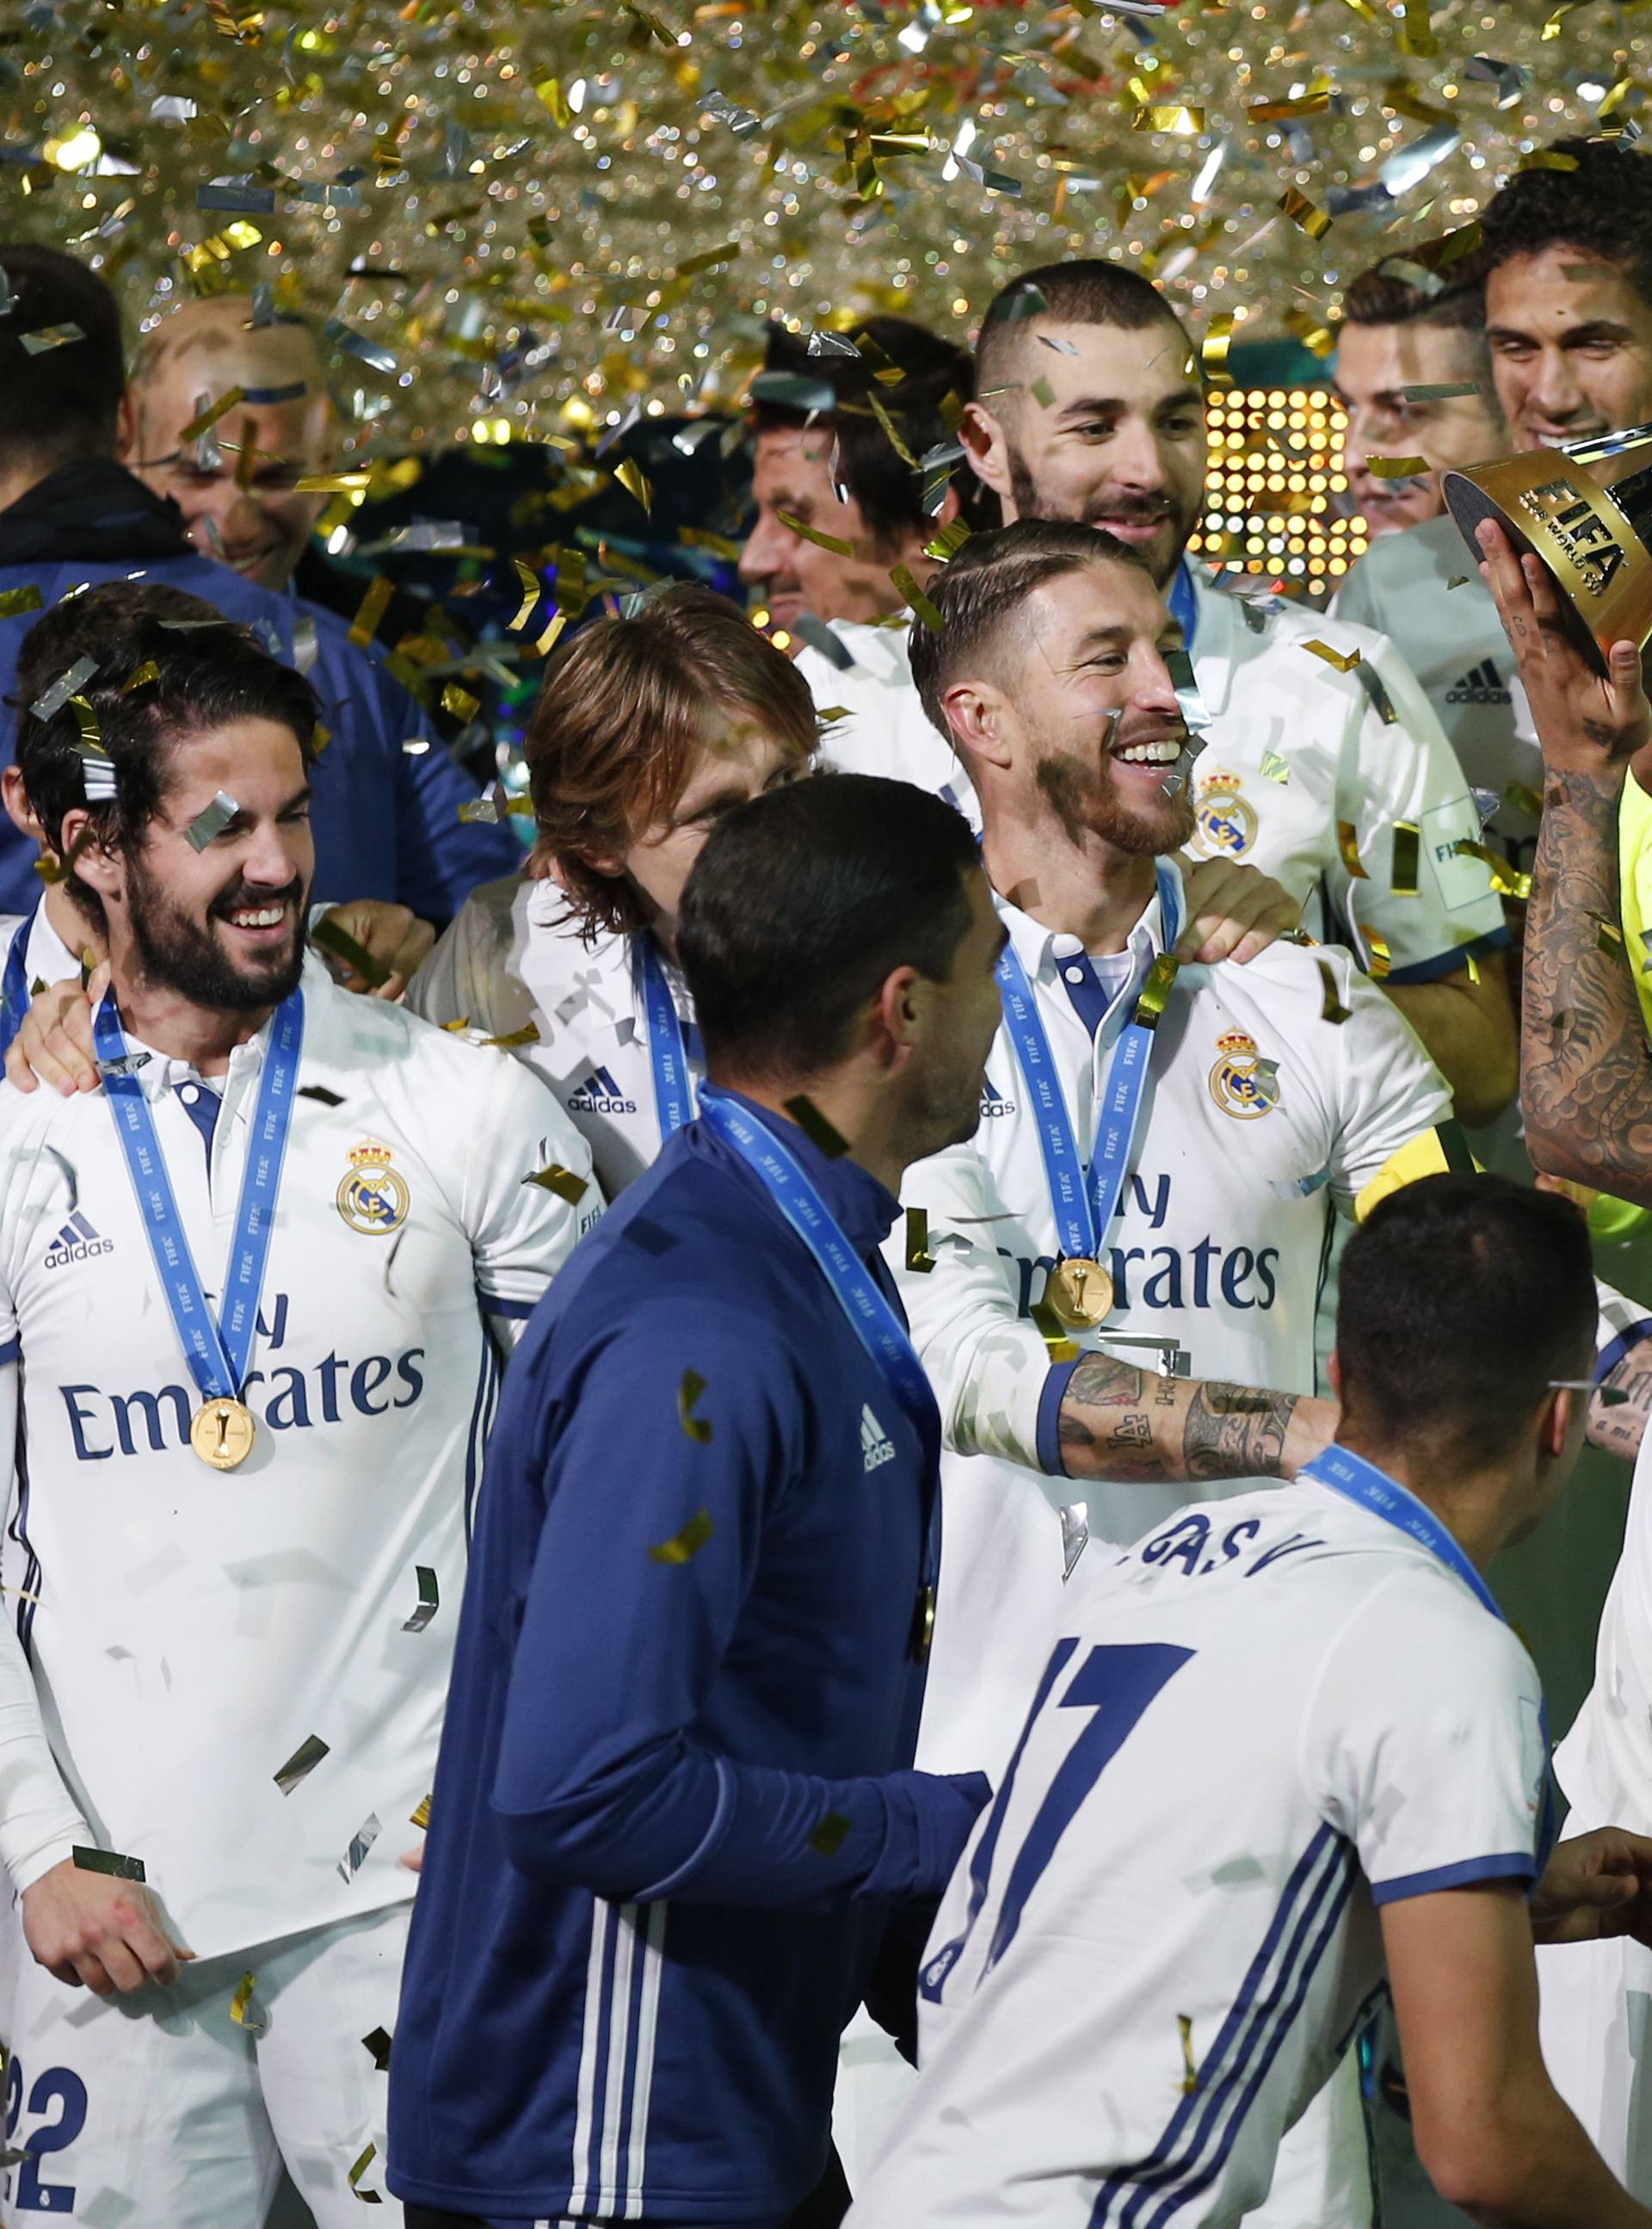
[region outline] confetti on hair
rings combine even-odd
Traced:
[[[926,1274],[935,1269],[936,1261],[928,1252],[929,1235],[927,1210],[921,1207],[910,1207],[906,1211],[906,1231],[905,1260],[906,1269],[913,1273]]]
[[[699,1444],[708,1444],[713,1436],[713,1426],[708,1419],[695,1416],[693,1412],[701,1395],[706,1390],[706,1381],[696,1371],[686,1369],[677,1391],[677,1410],[680,1425],[687,1436]]]
[[[415,1574],[419,1597],[417,1605],[400,1628],[405,1633],[420,1633],[426,1629],[439,1609],[439,1590],[437,1572],[432,1568],[416,1564]]]
[[[670,1539],[649,1547],[650,1559],[663,1565],[677,1566],[687,1564],[712,1538],[714,1527],[709,1510],[703,1507]]]
[[[144,686],[158,684],[161,679],[160,670],[156,660],[150,658],[141,662],[121,685],[118,694],[125,697]]]
[[[98,662],[95,658],[84,654],[79,658],[43,691],[29,708],[31,716],[43,723],[49,721],[97,676]]]
[[[138,1884],[145,1882],[146,1873],[144,1863],[140,1859],[95,1847],[72,1846],[71,1856],[74,1865],[80,1869]]]
[[[25,351],[32,356],[44,353],[59,347],[85,340],[86,334],[76,323],[66,322],[21,333],[18,337]]]
[[[284,1795],[290,1795],[330,1752],[330,1744],[313,1733],[304,1740],[272,1776],[275,1783]]]

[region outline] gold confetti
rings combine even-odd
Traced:
[[[0,619],[44,609],[44,601],[38,585],[29,583],[16,588],[0,593]]]
[[[924,546],[925,555],[938,564],[949,562],[970,537],[971,530],[961,517],[936,532]]]
[[[1044,1339],[1051,1362],[1060,1363],[1077,1359],[1082,1350],[1073,1339],[1048,1301],[1041,1300],[1029,1307],[1030,1318]]]
[[[1323,989],[1322,1018],[1327,1023],[1340,1025],[1350,1018],[1351,1010],[1341,1004],[1338,992],[1335,975],[1329,962],[1322,958],[1317,962]]]
[[[1357,831],[1354,823],[1343,820],[1337,823],[1337,837],[1339,851],[1344,865],[1352,878],[1368,879],[1358,855]]]
[[[432,1795],[428,1793],[410,1816],[410,1821],[417,1829],[425,1830],[428,1828],[431,1812]]]
[[[389,980],[394,971],[374,955],[344,929],[331,915],[324,915],[309,934],[311,945],[338,958],[373,988],[379,988]]]
[[[560,1165],[553,1162],[523,1179],[524,1183],[535,1185],[555,1193],[572,1205],[576,1205],[589,1189],[587,1182]]]
[[[1353,671],[1361,663],[1361,653],[1357,648],[1349,653],[1341,653],[1318,639],[1310,639],[1301,646],[1343,674]]]
[[[1233,380],[1227,367],[1234,324],[1234,312],[1224,312],[1213,318],[1201,349],[1201,362],[1207,381],[1213,388],[1233,387]]]
[[[851,1822],[846,1816],[829,1811],[809,1837],[810,1847],[818,1853],[829,1858],[834,1856],[842,1847],[850,1830]]]
[[[349,2170],[348,2179],[349,2187],[354,2195],[363,2202],[377,2204],[382,2202],[378,2192],[362,2190],[360,2187],[362,2178],[376,2155],[376,2145],[370,2141]]]
[[[1206,111],[1201,107],[1187,104],[1149,104],[1138,109],[1132,120],[1131,129],[1169,133],[1178,136],[1195,137],[1206,130]]]
[[[1541,818],[1542,800],[1536,792],[1523,783],[1514,782],[1508,785],[1503,793],[1503,801],[1506,806],[1534,819]]]
[[[857,556],[853,541],[825,534],[784,511],[778,511],[776,514],[778,523],[800,537],[813,544],[847,559],[852,560]]]
[[[1380,480],[1414,477],[1427,472],[1431,468],[1425,458],[1414,454],[1403,456],[1368,456],[1365,460],[1366,469]]]
[[[349,640],[358,648],[365,649],[372,641],[394,593],[392,581],[380,575],[370,582],[350,626]]]
[[[1245,111],[1246,120],[1255,125],[1324,112],[1329,106],[1330,91],[1326,89],[1292,98],[1263,101],[1249,105]]]
[[[1030,391],[1034,398],[1045,409],[1055,408],[1057,400],[1056,395],[1047,377],[1041,376],[1031,386]]]
[[[868,395],[868,401],[886,436],[900,458],[913,471],[920,469],[919,460],[912,453],[893,418],[875,395]]]
[[[1394,823],[1391,885],[1394,894],[1399,896],[1417,896],[1419,861],[1419,831],[1418,824],[1401,821]]]
[[[651,515],[652,489],[650,483],[635,459],[627,458],[615,468],[614,476],[617,482],[638,502],[645,512]]]
[[[392,2044],[391,2035],[380,2025],[361,2040],[363,2047],[367,2049],[373,2059],[376,2070],[381,2072],[387,2072]]]
[[[522,558],[516,557],[512,560],[522,592],[522,601],[515,616],[507,623],[510,632],[518,633],[524,626],[541,593],[541,586],[538,573]]]
[[[906,1211],[906,1238],[905,1258],[906,1269],[911,1272],[927,1274],[934,1269],[936,1262],[928,1252],[928,1217],[926,1209],[912,1206]]]
[[[268,2022],[250,2017],[256,1982],[255,1973],[249,1969],[243,1974],[234,1992],[230,2006],[230,2019],[252,2034],[263,2033]]]
[[[730,241],[717,247],[695,255],[677,265],[671,276],[678,279],[692,275],[732,260],[740,253],[741,244],[739,241]]]
[[[909,567],[903,564],[890,569],[888,577],[910,606],[920,621],[933,633],[943,632],[944,621],[938,608],[919,586]]]
[[[305,1738],[299,1747],[273,1776],[274,1782],[284,1795],[289,1795],[330,1752],[330,1744],[313,1734]]]
[[[1464,838],[1457,840],[1450,848],[1456,855],[1477,858],[1487,867],[1494,890],[1500,895],[1524,902],[1530,899],[1532,875],[1517,871],[1505,857],[1482,843]]]
[[[72,1860],[76,1868],[137,1883],[146,1881],[145,1869],[142,1860],[96,1847],[72,1846]]]
[[[569,622],[567,612],[557,610],[544,632],[537,639],[535,646],[536,653],[541,657],[547,655]]]
[[[560,127],[566,127],[569,122],[571,114],[559,80],[554,77],[549,77],[539,82],[535,88],[535,94]]]
[[[1197,2074],[1192,2046],[1193,2021],[1188,2015],[1177,2014],[1177,2020],[1184,2065],[1184,2073],[1181,2086],[1182,2094],[1192,2096],[1197,2090]]]
[[[1618,924],[1603,918],[1598,922],[1598,948],[1609,958],[1623,952],[1624,941],[1622,928]]]
[[[1397,40],[1402,52],[1416,58],[1430,58],[1438,54],[1437,42],[1431,27],[1431,0],[1405,0],[1404,13]]]
[[[540,1042],[540,1033],[536,1025],[531,1022],[513,1031],[485,1037],[480,1041],[483,1046],[510,1050]]]
[[[712,1537],[714,1529],[709,1509],[701,1508],[671,1539],[649,1547],[650,1558],[658,1564],[674,1566],[688,1564]]]
[[[849,1153],[849,1144],[806,1095],[799,1094],[784,1102],[784,1111],[816,1147],[829,1158],[836,1159]]]
[[[1527,154],[1515,165],[1516,170],[1522,172],[1538,170],[1568,171],[1578,170],[1578,160],[1575,157],[1552,150],[1539,150]]]
[[[1367,930],[1366,940],[1370,954],[1368,973],[1373,981],[1381,982],[1388,976],[1392,967],[1391,950],[1386,940],[1374,931]]]
[[[713,1436],[713,1426],[709,1420],[695,1416],[693,1411],[701,1396],[706,1391],[706,1380],[691,1368],[684,1371],[677,1392],[677,1407],[680,1424],[685,1435],[699,1444],[708,1444]]]
[[[1290,772],[1287,761],[1278,754],[1271,750],[1265,752],[1260,761],[1259,770],[1264,776],[1283,786],[1288,783]]]
[[[118,693],[124,697],[144,686],[159,683],[161,676],[157,663],[153,658],[144,661],[138,665],[122,685]]]
[[[454,682],[449,682],[442,691],[440,701],[443,709],[466,723],[476,718],[481,709],[479,699]]]
[[[1156,1028],[1181,967],[1181,960],[1173,953],[1162,953],[1156,955],[1148,973],[1136,1005],[1133,1018],[1136,1025],[1150,1029]]]
[[[246,399],[245,391],[240,386],[234,386],[206,407],[180,431],[176,438],[181,446],[199,440],[233,408]]]
[[[1331,225],[1332,219],[1297,188],[1290,185],[1279,199],[1277,206],[1311,238],[1316,241],[1322,239]]]

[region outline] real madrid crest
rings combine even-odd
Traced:
[[[1218,1038],[1219,1057],[1208,1076],[1210,1093],[1220,1109],[1236,1119],[1247,1120],[1261,1116],[1279,1104],[1280,1094],[1277,1062],[1261,1058],[1255,1041],[1243,1031],[1228,1031]]]
[[[1258,825],[1256,812],[1241,793],[1241,777],[1214,768],[1199,782],[1195,811],[1199,839],[1208,852],[1239,858],[1246,852],[1255,839]]]
[[[349,1151],[350,1169],[341,1180],[335,1198],[341,1217],[351,1229],[368,1236],[386,1236],[400,1228],[407,1217],[410,1204],[408,1187],[400,1173],[392,1167],[393,1153],[389,1147],[368,1138]]]

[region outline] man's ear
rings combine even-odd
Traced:
[[[137,444],[138,409],[132,389],[129,386],[123,393],[118,408],[116,434],[116,455],[120,463],[129,464],[138,453]]]
[[[1012,757],[1008,728],[1014,714],[1005,694],[991,683],[961,681],[950,685],[941,701],[956,748],[962,753],[998,767],[1008,767]]]
[[[1342,1373],[1340,1353],[1334,1349],[1329,1358],[1327,1364],[1327,1378],[1333,1395],[1340,1404],[1342,1399]]]
[[[44,845],[46,841],[43,830],[29,800],[21,769],[14,763],[5,768],[0,778],[0,793],[7,813],[16,826],[35,844]]]
[[[65,814],[61,832],[63,858],[84,881],[104,899],[125,895],[125,866],[119,854],[106,843],[99,843],[92,833],[93,824],[88,809],[77,806]]]
[[[1580,1400],[1586,1402],[1589,1397],[1567,1386],[1552,1388],[1546,1395],[1536,1416],[1539,1452],[1544,1458],[1557,1459],[1564,1455],[1574,1414],[1573,1404]]]
[[[973,401],[966,407],[959,434],[970,466],[978,479],[1007,504],[1011,498],[1008,441],[1002,421],[980,403]]]
[[[926,980],[914,967],[906,964],[890,972],[874,998],[870,1019],[870,1040],[880,1065],[890,1071],[906,1063],[922,1029],[927,988]]]

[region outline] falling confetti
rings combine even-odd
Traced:
[[[709,1420],[695,1416],[693,1412],[701,1395],[706,1390],[706,1380],[690,1368],[684,1371],[677,1393],[677,1410],[680,1425],[687,1436],[699,1444],[709,1443],[713,1436],[713,1427]]]
[[[650,1545],[649,1551],[650,1561],[667,1565],[682,1565],[689,1563],[713,1536],[714,1526],[709,1511],[702,1508],[671,1538],[661,1544]]]
[[[284,1795],[289,1795],[330,1752],[330,1744],[315,1735],[310,1735],[273,1776],[275,1783]]]
[[[420,1565],[414,1568],[419,1596],[417,1606],[402,1625],[401,1630],[407,1633],[420,1633],[426,1629],[434,1617],[439,1606],[439,1590],[437,1574],[433,1569]]]

